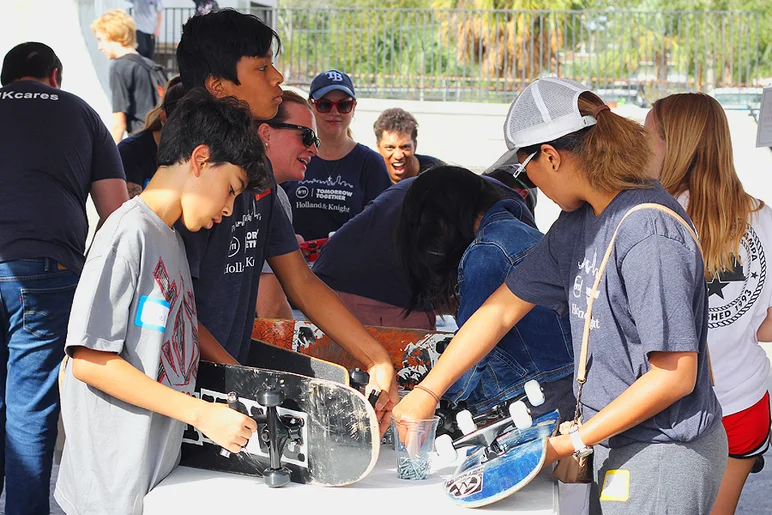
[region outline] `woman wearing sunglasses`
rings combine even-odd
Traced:
[[[310,162],[303,180],[288,182],[283,185],[289,197],[293,213],[293,223],[296,233],[300,234],[306,241],[325,238],[357,214],[382,191],[390,186],[391,182],[382,158],[379,154],[354,140],[349,129],[356,105],[355,91],[350,78],[345,73],[335,70],[330,70],[318,75],[311,83],[310,99],[321,142],[318,154]]]
[[[259,125],[258,134],[265,146],[266,154],[271,163],[276,181],[280,185],[289,181],[303,181],[308,165],[319,150],[320,142],[315,132],[316,124],[310,105],[303,97],[292,91],[286,90],[282,94],[282,101],[274,118]],[[259,286],[256,309],[257,317],[293,319],[292,311],[282,287],[268,264],[264,263]],[[277,188],[278,199],[292,223],[292,209],[286,193],[282,188]],[[299,242],[303,241],[302,237],[298,236]]]
[[[441,395],[538,304],[569,315],[577,376],[575,387],[583,424],[548,440],[545,467],[562,458],[594,456],[594,477],[590,498],[590,514],[710,514],[727,461],[727,438],[721,422],[721,408],[712,388],[707,344],[708,303],[703,260],[687,214],[677,201],[647,174],[651,155],[645,128],[610,111],[600,98],[580,84],[561,78],[542,78],[531,83],[511,105],[505,124],[505,136],[509,150],[496,164],[521,163],[531,181],[564,210],[556,222],[457,333],[433,369],[392,411],[396,418],[425,419],[434,412],[434,396]],[[587,355],[582,354],[584,335],[589,335]]]

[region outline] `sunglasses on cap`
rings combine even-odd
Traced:
[[[352,111],[353,108],[356,103],[356,100],[350,99],[345,99],[337,101],[333,101],[326,99],[320,99],[311,101],[319,113],[329,113],[334,106],[340,114],[346,114]]]
[[[320,140],[312,129],[305,126],[285,123],[273,122],[267,122],[269,126],[278,129],[284,129],[297,130],[301,131],[301,141],[307,148],[315,144],[318,149],[321,143]]]

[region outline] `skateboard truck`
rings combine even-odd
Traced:
[[[291,416],[280,417],[276,409],[284,400],[284,393],[270,386],[258,392],[256,401],[266,408],[266,413],[249,415],[239,401],[238,393],[229,392],[227,396],[227,403],[230,408],[246,414],[255,420],[256,424],[265,426],[258,436],[268,447],[270,466],[263,471],[264,483],[270,487],[280,487],[286,485],[290,480],[290,470],[281,465],[281,457],[286,446],[290,442],[297,444],[302,444],[302,431],[303,421]],[[232,454],[224,448],[219,452],[221,456],[228,458]]]
[[[290,470],[281,466],[281,456],[284,448],[290,437],[289,432],[277,414],[277,408],[284,400],[284,394],[272,387],[268,387],[258,392],[257,402],[266,407],[265,415],[257,417],[255,421],[267,423],[267,431],[261,432],[261,438],[268,444],[269,452],[270,466],[263,471],[264,481],[267,486],[274,488],[286,485],[290,480]],[[265,417],[265,421],[258,421],[257,418]]]

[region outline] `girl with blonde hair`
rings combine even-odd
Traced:
[[[708,514],[717,494],[726,457],[726,436],[720,422],[722,412],[711,387],[707,351],[707,305],[702,256],[683,207],[646,173],[651,154],[643,126],[612,113],[602,100],[581,84],[558,78],[542,78],[529,85],[512,104],[505,123],[505,137],[509,150],[492,168],[510,163],[514,175],[525,171],[533,183],[564,210],[545,236],[507,276],[505,281],[463,325],[428,376],[392,410],[395,418],[426,418],[433,413],[435,402],[462,374],[485,356],[510,329],[538,304],[570,316],[576,380],[574,390],[583,425],[548,440],[545,466],[563,458],[595,456],[589,512],[608,514],[677,513]],[[585,333],[589,335],[586,357],[582,351]]]
[[[704,274],[708,282],[709,320],[708,338],[715,380],[715,392],[722,406],[723,422],[728,438],[728,461],[713,514],[734,514],[744,484],[755,462],[768,449],[770,434],[770,406],[766,383],[771,365],[758,341],[772,341],[772,287],[767,280],[766,250],[772,247],[772,209],[745,191],[734,167],[731,139],[727,118],[720,104],[710,96],[698,92],[670,96],[656,101],[646,120],[655,156],[651,169],[653,175],[658,176],[663,187],[679,200],[693,221],[700,236],[705,259]]]

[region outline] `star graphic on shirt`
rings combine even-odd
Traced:
[[[751,275],[752,278],[754,279],[758,278],[758,273],[756,272],[752,272]]]
[[[723,292],[723,288],[730,284],[727,282],[722,282],[719,278],[715,278],[708,283],[709,293],[709,297],[713,295],[717,295],[724,300]]]

